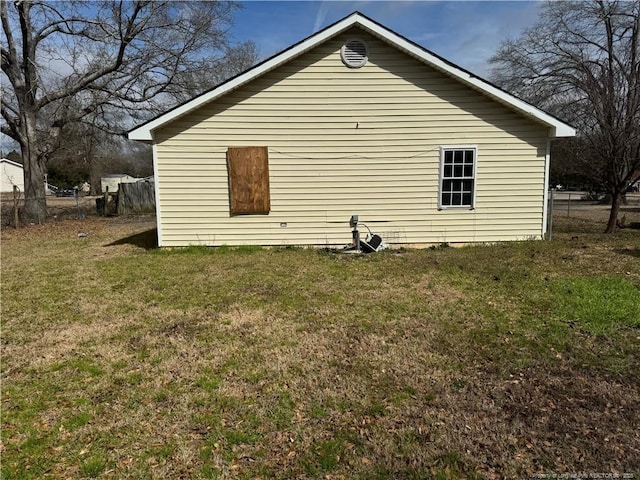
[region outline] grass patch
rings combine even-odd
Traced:
[[[221,383],[221,379],[212,373],[209,369],[205,369],[205,371],[196,381],[196,386],[207,392],[213,392],[219,388]]]
[[[103,458],[98,456],[95,456],[81,462],[79,468],[79,472],[82,478],[97,478],[102,475],[106,468],[106,462]]]
[[[88,424],[91,420],[91,415],[86,412],[80,412],[67,420],[67,421],[63,422],[64,429],[71,431],[81,427]]]
[[[606,277],[574,277],[558,279],[552,283],[553,300],[557,303],[557,313],[563,320],[579,327],[592,334],[604,334],[620,328],[640,328],[640,288],[622,277]]]
[[[337,255],[329,251],[294,248],[204,248],[149,250],[119,241],[149,227],[110,219],[95,219],[81,225],[90,235],[78,243],[78,223],[49,224],[2,235],[2,449],[2,478],[420,478],[525,478],[536,472],[620,471],[639,474],[640,374],[640,256],[634,254],[640,238],[635,230],[604,237],[589,223],[559,219],[554,242],[520,242],[453,248],[390,251],[368,256]]]
[[[315,462],[308,464],[308,472],[313,474],[330,471],[337,466],[344,454],[345,450],[344,444],[341,440],[333,439],[320,442],[316,445],[313,448],[315,455]]]

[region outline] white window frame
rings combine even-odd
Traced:
[[[440,147],[440,165],[438,189],[438,210],[455,209],[460,209],[471,210],[475,209],[476,205],[477,180],[478,152],[477,145],[446,145]],[[454,151],[458,150],[473,150],[474,154],[473,169],[473,175],[469,177],[464,176],[460,177],[444,177],[445,163],[445,151]],[[442,192],[443,182],[445,179],[468,180],[472,181],[471,205],[443,205],[442,200],[443,190]]]

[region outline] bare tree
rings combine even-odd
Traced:
[[[518,39],[504,42],[491,60],[494,67],[492,78],[497,84],[517,95],[555,114],[578,128],[583,148],[574,150],[575,162],[584,164],[595,180],[605,187],[612,198],[612,205],[605,232],[610,233],[615,230],[622,197],[640,168],[640,2],[590,0],[581,2],[550,2],[544,6],[539,21]]]
[[[175,83],[181,87],[171,91],[171,95],[180,103],[187,101],[200,94],[217,86],[221,83],[248,69],[257,63],[259,59],[259,54],[255,44],[252,42],[244,42],[244,43],[230,47],[222,58],[212,61],[208,59],[203,60],[199,67],[182,73],[178,82]]]
[[[184,87],[180,82],[200,67],[205,59],[212,63],[218,62],[229,50],[229,30],[237,4],[225,1],[194,2],[126,0],[99,2],[18,0],[13,2],[1,1],[0,8],[3,36],[1,50],[3,93],[1,111],[3,121],[1,131],[18,142],[21,147],[25,178],[26,215],[32,221],[43,223],[47,214],[43,179],[46,169],[46,160],[57,144],[64,127],[72,123],[83,122],[111,133],[122,134],[135,120],[144,119],[166,108]]]

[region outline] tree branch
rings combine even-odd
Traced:
[[[5,54],[8,59],[17,58],[17,51],[15,46],[15,42],[13,36],[10,26],[6,8],[6,2],[0,2],[0,17],[3,29],[3,31],[7,41],[7,49],[2,48],[2,52],[3,62],[5,59]]]
[[[126,28],[124,33],[121,38],[115,58],[108,64],[102,68],[97,70],[88,72],[83,75],[72,84],[55,92],[42,97],[38,102],[38,108],[42,108],[47,105],[60,99],[72,96],[91,85],[95,81],[108,75],[116,71],[122,66],[125,52],[130,43],[135,37],[137,33],[137,29],[135,23],[138,16],[146,4],[145,2],[135,2],[133,13],[126,23]]]
[[[4,102],[0,106],[0,113],[7,125],[2,125],[2,133],[3,133],[11,138],[21,144],[23,143],[24,139],[20,133],[18,126],[19,118],[16,114],[15,110],[11,109]]]

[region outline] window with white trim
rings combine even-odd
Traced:
[[[474,208],[475,178],[477,149],[474,147],[441,147],[441,166],[440,183],[439,204],[440,208],[453,208],[457,207],[470,208]]]

